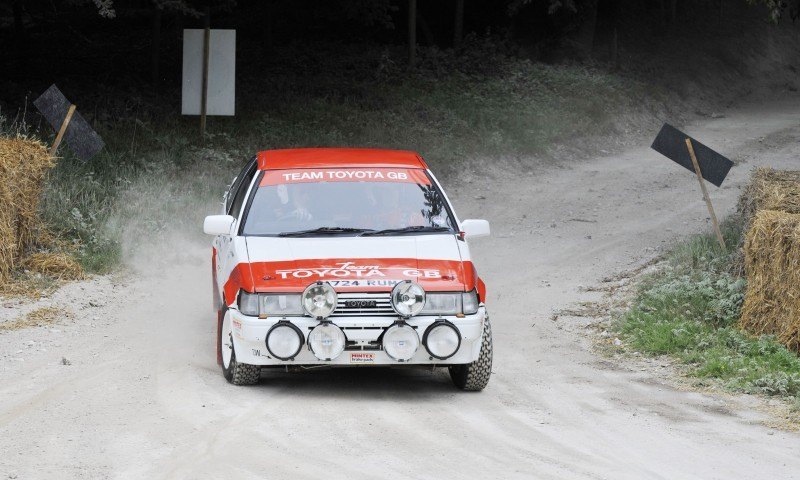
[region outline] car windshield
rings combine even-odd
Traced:
[[[439,232],[455,232],[454,225],[441,193],[423,170],[388,168],[368,169],[306,169],[265,171],[260,181],[245,219],[243,235],[326,235],[393,234]]]

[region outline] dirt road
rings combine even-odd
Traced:
[[[688,172],[643,147],[618,155],[524,173],[491,168],[488,177],[478,170],[447,188],[462,218],[481,217],[491,220],[494,236],[473,244],[478,266],[487,283],[495,337],[494,375],[486,391],[477,394],[456,392],[445,372],[378,370],[319,371],[302,374],[270,373],[254,388],[228,386],[220,374],[214,358],[214,316],[210,310],[209,251],[195,246],[167,253],[171,266],[117,286],[106,278],[68,287],[47,301],[69,308],[76,316],[56,326],[0,333],[0,478],[348,479],[549,478],[679,479],[800,478],[800,436],[761,426],[762,416],[747,408],[746,401],[679,391],[661,384],[647,373],[614,367],[591,353],[577,321],[549,320],[553,311],[589,297],[578,288],[647,261],[673,238],[708,228],[705,209],[696,181]],[[721,214],[729,213],[751,167],[758,164],[797,168],[800,155],[800,98],[753,106],[687,127],[692,134],[742,163],[733,169],[724,187],[710,192]],[[24,308],[10,303],[1,314],[10,319]]]

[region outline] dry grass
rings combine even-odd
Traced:
[[[37,212],[46,172],[55,165],[45,146],[40,142],[22,137],[0,137],[0,204],[2,208],[0,212],[0,284],[10,280],[11,274],[18,265],[24,252],[34,244],[39,223]]]
[[[84,273],[82,268],[78,262],[71,255],[61,252],[57,253],[47,252],[37,252],[26,257],[23,263],[23,267],[31,272],[43,274],[59,280],[79,280],[84,278]]]
[[[49,307],[40,307],[30,312],[26,315],[17,319],[8,322],[0,323],[0,332],[16,330],[40,326],[45,326],[54,324],[63,319],[72,317],[73,315],[71,311],[51,306]]]
[[[745,271],[749,282],[742,311],[741,326],[750,333],[775,335],[779,341],[791,349],[800,352],[800,214],[769,210],[757,211],[747,233],[744,246],[745,256]]]

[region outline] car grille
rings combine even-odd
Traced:
[[[372,316],[391,317],[398,316],[391,306],[389,293],[339,293],[337,307],[331,317],[361,317]]]

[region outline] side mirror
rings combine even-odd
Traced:
[[[205,218],[203,227],[204,233],[211,235],[231,235],[231,229],[235,221],[235,218],[229,215],[210,215]]]
[[[478,219],[468,219],[461,222],[461,229],[464,233],[465,238],[474,238],[488,236],[490,235],[490,226],[488,220]]]

